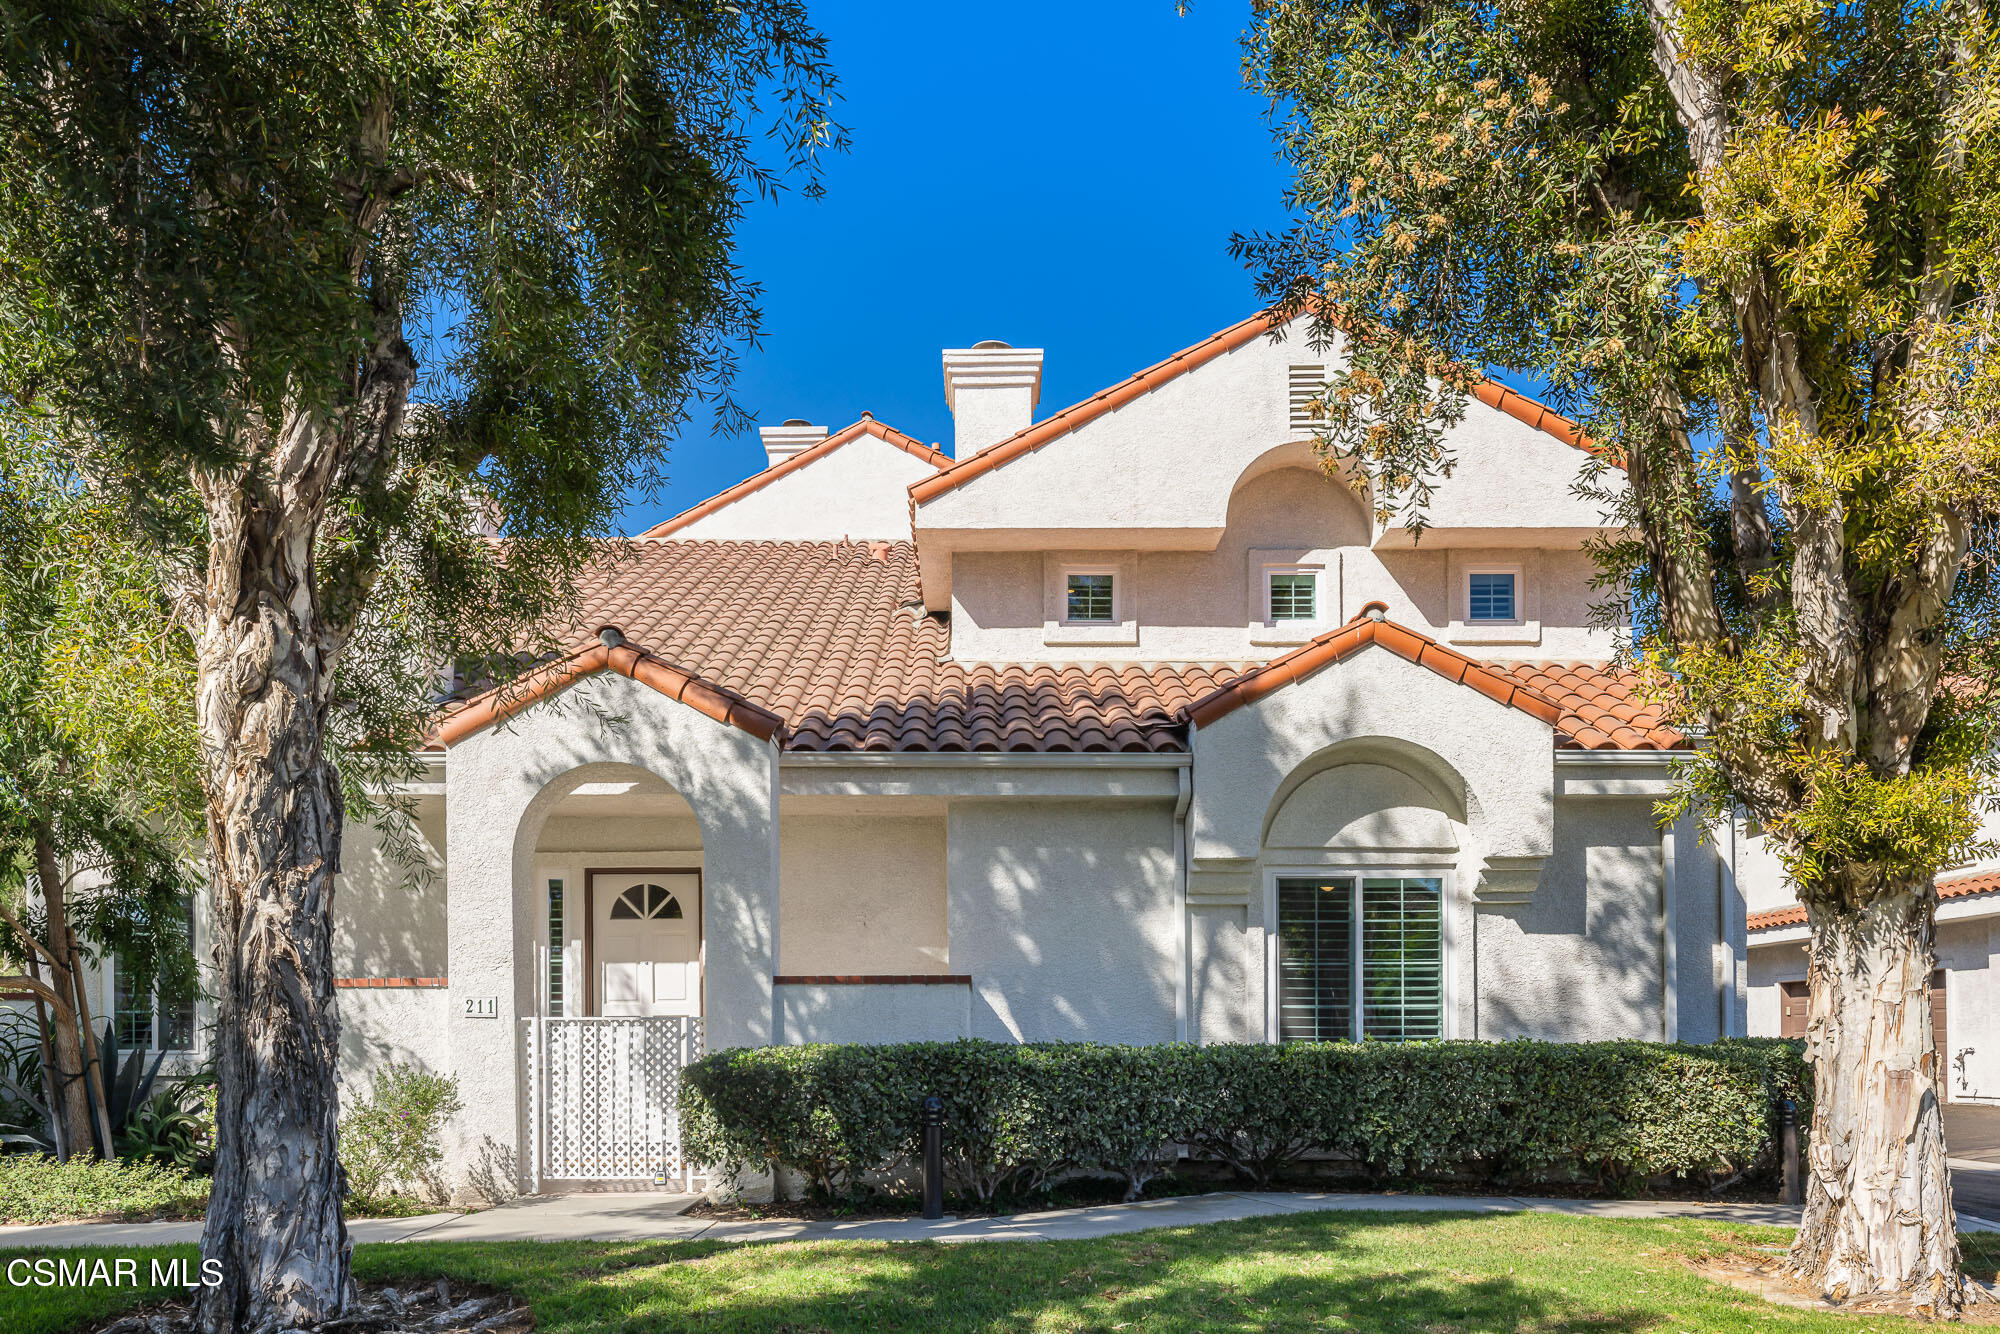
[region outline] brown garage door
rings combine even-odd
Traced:
[[[1931,1012],[1934,1034],[1935,1049],[1939,1056],[1938,1064],[1940,1101],[1950,1101],[1949,1091],[1951,1079],[1951,1049],[1948,1041],[1946,976],[1944,970],[1937,970],[1931,976]]]
[[[1809,1008],[1809,989],[1806,980],[1780,982],[1782,1010],[1780,1036],[1787,1038],[1801,1038],[1806,1037]]]

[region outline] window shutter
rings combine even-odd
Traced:
[[[1346,877],[1280,880],[1278,884],[1278,947],[1279,1035],[1281,1040],[1347,1041],[1352,1035],[1352,911],[1354,880]]]
[[[1366,878],[1362,888],[1362,956],[1361,965],[1365,1038],[1395,1041],[1442,1037],[1442,970],[1441,881],[1425,878]]]
[[[1288,378],[1288,425],[1294,432],[1315,433],[1322,424],[1322,420],[1311,413],[1311,403],[1323,394],[1326,384],[1328,367],[1324,364],[1291,365]]]

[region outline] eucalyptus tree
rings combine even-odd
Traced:
[[[388,696],[419,684],[425,664],[499,652],[572,596],[571,582],[628,492],[655,479],[667,434],[704,398],[730,416],[722,389],[755,322],[755,288],[732,262],[732,237],[746,198],[800,177],[817,189],[816,155],[839,144],[824,44],[796,0],[441,0],[435,3],[52,2],[0,11],[0,381],[156,551],[163,582],[193,643],[214,924],[220,1139],[203,1249],[225,1276],[200,1299],[204,1327],[267,1330],[336,1319],[351,1284],[337,1161],[330,905],[345,804],[329,737],[340,726],[381,743],[404,714]]]
[[[1634,656],[1701,748],[1682,768],[1681,808],[1745,808],[1768,832],[1810,916],[1810,1052],[1817,1075],[1806,1214],[1787,1261],[1794,1275],[1830,1294],[1956,1312],[1964,1298],[1939,1113],[1940,1071],[1925,999],[1934,959],[1934,872],[1979,851],[1978,812],[1995,734],[1994,514],[2000,498],[2000,366],[1990,354],[2000,312],[2000,55],[1991,0],[1842,4],[1811,0],[1294,0],[1258,4],[1245,46],[1248,77],[1270,97],[1281,148],[1296,170],[1296,228],[1240,242],[1277,301],[1313,305],[1349,332],[1352,362],[1326,386],[1322,448],[1367,472],[1383,514],[1420,529],[1427,488],[1453,465],[1443,435],[1487,364],[1536,372],[1630,478],[1613,518],[1626,537],[1599,545],[1611,604],[1634,607]]]

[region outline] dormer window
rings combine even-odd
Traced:
[[[1115,622],[1114,577],[1111,573],[1071,573],[1066,576],[1066,622],[1078,624],[1106,624]]]
[[[1468,573],[1467,623],[1472,624],[1504,624],[1519,622],[1518,573],[1511,571],[1475,571]]]
[[[1318,578],[1314,571],[1274,571],[1269,574],[1268,591],[1268,617],[1273,624],[1287,622],[1312,622],[1318,620]]]

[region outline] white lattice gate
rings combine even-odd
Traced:
[[[604,1181],[692,1184],[691,1169],[682,1156],[678,1112],[680,1070],[704,1054],[702,1019],[689,1017],[587,1018],[533,1018],[523,1021],[530,1098],[530,1172],[532,1188],[538,1191],[543,1180]]]

